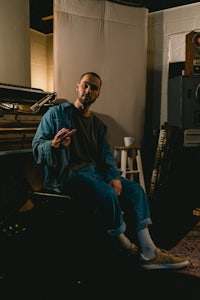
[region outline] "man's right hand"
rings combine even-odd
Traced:
[[[51,146],[55,148],[59,148],[60,145],[63,145],[64,147],[68,147],[71,141],[71,137],[69,137],[77,131],[78,130],[74,129],[70,130],[65,128],[62,128],[62,129],[58,131],[58,132],[55,136],[52,141]]]

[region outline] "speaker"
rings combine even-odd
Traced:
[[[179,76],[169,79],[168,84],[168,124],[171,125],[177,126],[184,129],[195,129],[200,128],[200,76],[198,75],[189,76],[183,75],[185,76]]]
[[[185,71],[185,75],[200,75],[200,32],[198,32],[192,31],[186,35],[186,52]]]

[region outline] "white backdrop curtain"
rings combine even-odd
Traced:
[[[73,102],[76,96],[75,89],[77,83],[81,75],[87,71],[93,71],[98,73],[102,78],[103,82],[101,94],[99,98],[92,107],[93,111],[96,112],[109,127],[109,139],[111,145],[116,145],[123,144],[123,136],[130,135],[136,137],[136,143],[141,143],[143,135],[144,118],[145,110],[146,75],[147,37],[147,9],[122,5],[103,0],[54,0],[54,90],[57,92],[58,98],[65,98]]]

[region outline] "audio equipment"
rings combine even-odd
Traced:
[[[198,32],[192,31],[186,35],[186,52],[185,71],[185,75],[200,75],[200,32]]]
[[[183,129],[200,129],[200,75],[195,75],[189,76],[183,75],[185,76],[179,76],[169,79],[168,84],[168,124],[171,125],[177,126]]]

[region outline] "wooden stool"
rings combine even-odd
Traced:
[[[139,182],[140,184],[143,188],[146,193],[146,191],[144,177],[142,163],[141,156],[141,152],[140,150],[141,148],[142,147],[133,145],[134,146],[114,146],[114,150],[122,152],[121,153],[121,164],[120,169],[122,172],[122,177],[127,177],[127,175],[129,176],[130,180],[134,180],[134,176],[136,173],[139,177]]]

